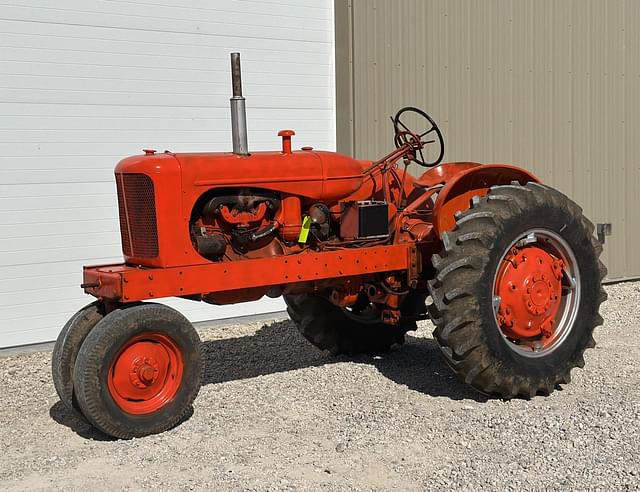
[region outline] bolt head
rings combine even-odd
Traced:
[[[140,378],[143,382],[150,383],[153,379],[154,374],[154,370],[151,366],[147,365],[144,365],[140,370]]]

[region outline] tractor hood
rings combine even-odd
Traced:
[[[268,189],[287,194],[293,194],[313,200],[328,202],[335,202],[352,194],[363,184],[362,171],[369,165],[369,161],[359,161],[338,153],[308,150],[302,150],[289,153],[277,152],[256,152],[246,156],[229,153],[201,153],[175,154],[182,171],[183,190],[199,190],[199,194],[211,188],[226,188],[247,187]]]

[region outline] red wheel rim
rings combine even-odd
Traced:
[[[494,309],[497,324],[503,337],[510,342],[509,347],[525,356],[534,357],[545,355],[559,346],[571,330],[576,318],[580,294],[577,261],[567,242],[558,233],[540,228],[529,231],[511,245],[501,260],[494,281],[493,295]]]
[[[108,390],[113,400],[124,412],[137,415],[153,413],[165,406],[175,397],[181,384],[184,367],[182,352],[175,342],[165,334],[154,332],[146,332],[138,335],[129,340],[118,353],[109,367],[108,378]]]

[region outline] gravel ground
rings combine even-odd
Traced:
[[[49,353],[44,352],[0,358],[0,389],[3,403],[0,409],[0,489],[106,489],[327,490],[519,489],[578,489],[639,490],[640,484],[640,282],[608,286],[609,300],[603,307],[606,323],[596,331],[597,348],[587,353],[585,370],[574,370],[572,383],[549,397],[510,401],[488,400],[456,381],[439,357],[427,323],[400,349],[382,358],[332,359],[303,340],[289,321],[248,324],[201,330],[207,357],[205,383],[196,402],[194,415],[178,427],[161,435],[127,441],[111,441],[71,416],[58,400],[50,378]]]

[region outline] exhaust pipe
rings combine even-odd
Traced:
[[[249,155],[248,149],[245,99],[242,95],[241,73],[240,60],[240,53],[231,53],[231,67],[233,96],[230,100],[231,114],[232,138],[233,153],[239,155]]]

